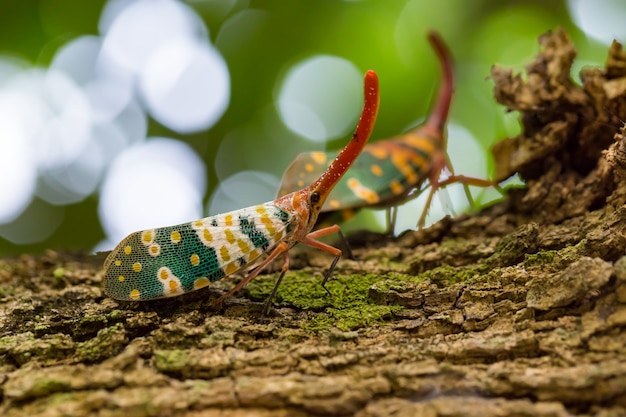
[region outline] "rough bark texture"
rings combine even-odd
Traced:
[[[540,37],[543,50],[523,75],[494,66],[495,98],[509,109],[522,112],[523,133],[495,145],[498,180],[519,172],[528,188],[508,190],[505,200],[472,216],[447,219],[427,229],[388,239],[364,235],[356,249],[358,261],[342,260],[330,285],[331,299],[319,285],[328,257],[310,250],[295,250],[292,268],[276,297],[276,307],[267,319],[260,316],[261,305],[273,285],[275,275],[262,276],[217,312],[209,305],[233,280],[175,299],[146,303],[119,303],[102,295],[100,265],[87,257],[52,252],[40,257],[25,256],[0,261],[0,413],[4,415],[149,416],[387,416],[625,416],[626,410],[626,142],[620,120],[626,119],[626,55],[617,43],[612,44],[605,69],[584,69],[581,87],[569,78],[576,51],[565,33],[560,31]]]

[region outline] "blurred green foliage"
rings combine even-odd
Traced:
[[[456,64],[457,86],[450,119],[470,130],[487,150],[498,139],[515,134],[518,128],[515,116],[508,116],[491,98],[492,84],[488,78],[491,65],[497,64],[521,69],[539,49],[536,40],[539,35],[558,26],[564,26],[577,44],[584,61],[600,64],[605,60],[605,46],[592,43],[572,23],[563,1],[481,0],[443,0],[436,2],[413,0],[312,1],[296,0],[223,0],[191,0],[186,2],[202,17],[208,26],[210,39],[227,61],[231,78],[231,99],[227,113],[209,131],[185,136],[171,132],[154,122],[150,124],[148,135],[168,136],[186,141],[200,154],[207,164],[210,178],[207,198],[217,184],[212,167],[220,141],[234,129],[244,127],[258,130],[258,135],[240,146],[256,158],[266,158],[273,174],[280,176],[283,168],[271,164],[272,154],[281,150],[264,146],[265,135],[280,132],[286,145],[291,134],[284,127],[266,128],[264,122],[268,111],[272,111],[277,81],[292,64],[312,54],[331,54],[351,60],[360,70],[375,69],[381,80],[382,105],[373,138],[385,138],[399,133],[427,112],[440,75],[438,65],[425,39],[426,30],[433,29],[439,31],[452,50]],[[0,53],[24,58],[34,65],[47,67],[58,48],[73,38],[87,34],[98,34],[98,23],[105,0],[1,0],[0,5]],[[0,255],[41,251],[47,248],[89,250],[103,238],[97,212],[97,194],[80,203],[65,207],[63,223],[48,240],[32,245],[16,246],[0,239]],[[330,145],[338,148],[345,138]]]

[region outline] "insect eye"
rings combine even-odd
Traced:
[[[320,200],[320,196],[319,192],[315,191],[311,194],[310,199],[311,203],[315,204],[319,202]]]

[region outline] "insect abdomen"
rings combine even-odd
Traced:
[[[173,296],[205,287],[214,281],[231,274],[254,262],[262,254],[285,237],[287,229],[292,219],[290,214],[270,204],[262,204],[233,212],[205,218],[189,223],[132,233],[121,242],[109,255],[105,262],[104,291],[113,298],[123,300],[147,300]]]

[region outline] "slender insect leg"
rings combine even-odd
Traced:
[[[236,286],[232,289],[226,294],[222,296],[215,302],[213,304],[214,307],[219,307],[227,299],[247,285],[254,278],[270,263],[281,254],[284,253],[287,258],[288,256],[287,252],[289,248],[286,242],[281,242],[264,261],[260,264],[252,271]]]
[[[450,158],[448,152],[445,153],[446,165],[451,175],[443,182],[439,182],[438,186],[443,188],[447,185],[459,181],[446,182],[451,178],[455,178],[462,177],[456,175]],[[474,207],[474,201],[470,191],[468,183],[463,182],[463,186],[466,197],[469,203],[472,208]]]
[[[343,243],[346,250],[346,254],[348,258],[352,260],[356,260],[356,258],[353,253],[351,247],[351,246],[343,233],[339,228],[337,232],[341,239]]]
[[[306,235],[305,237],[315,241],[315,244],[306,243],[303,239],[301,242],[306,244],[320,249],[330,253],[337,256],[342,256],[342,251],[332,246],[323,243],[316,240],[316,238],[322,237],[333,233],[337,233],[341,239],[346,249],[346,254],[349,259],[356,260],[356,258],[353,253],[350,245],[348,241],[338,225],[337,224],[321,229],[319,229]],[[323,245],[323,247],[317,245]]]
[[[436,152],[431,156],[432,164],[429,176],[430,188],[426,203],[418,221],[417,225],[419,229],[423,228],[425,224],[425,220],[433,198],[438,189],[440,188],[439,177],[443,168],[449,163],[445,152]],[[452,168],[450,165],[449,169],[452,173]]]
[[[387,234],[391,236],[394,236],[396,222],[397,220],[398,206],[391,206],[386,208],[386,218]]]
[[[438,181],[432,182],[431,187],[425,208],[418,221],[418,227],[420,228],[424,227],[427,211],[431,204],[434,193],[439,189],[454,183],[459,183],[463,184],[465,192],[469,202],[473,207],[473,200],[469,188],[470,185],[481,187],[493,187],[500,192],[503,193],[503,191],[498,184],[493,181],[460,175],[453,174],[443,181]]]
[[[339,259],[341,258],[342,252],[341,250],[332,246],[316,240],[316,238],[324,236],[336,232],[341,233],[338,224],[317,230],[305,236],[300,242],[301,243],[314,247],[329,253],[335,256],[328,271],[327,272],[322,282],[322,286],[330,296],[332,295],[325,285],[331,276]]]
[[[469,202],[472,207],[474,206],[474,202],[469,189],[470,185],[481,187],[494,187],[498,191],[503,194],[503,190],[500,188],[498,184],[493,181],[476,178],[472,177],[468,177],[463,175],[452,175],[445,180],[439,183],[439,187],[444,187],[451,184],[455,183],[459,183],[463,184],[464,189]]]
[[[322,282],[322,286],[331,297],[332,297],[332,295],[328,289],[326,288],[326,284],[327,282],[330,278],[340,258],[341,257],[337,256],[333,260],[329,269]]]
[[[337,233],[340,232],[340,227],[336,224],[334,224],[334,225],[319,229],[309,233],[305,236],[305,240],[307,238],[313,239],[313,240],[333,233]],[[316,247],[318,246],[313,246]],[[321,249],[324,250],[326,249]]]
[[[265,303],[262,312],[262,317],[269,313],[271,307],[271,303],[284,276],[289,268],[289,258],[288,253],[286,250],[283,254],[283,263],[279,277],[274,286],[271,293]]]
[[[467,183],[463,183],[463,188],[467,199],[470,205],[470,207],[474,208],[475,207],[475,203],[470,191],[469,186]]]
[[[334,250],[339,251],[339,255],[343,254],[339,249],[329,245],[326,245],[316,240],[316,238],[328,235],[333,233],[337,233],[342,241],[346,249],[346,254],[349,259],[356,260],[355,256],[354,256],[350,245],[348,241],[338,225],[337,224],[330,226],[317,230],[306,235],[306,238],[312,239],[316,242]],[[320,247],[315,245],[309,245],[330,253],[335,254],[335,252],[331,252],[325,248]],[[300,241],[303,243],[305,241]]]
[[[431,187],[424,209],[423,208],[422,213],[419,218],[418,221],[417,225],[418,229],[422,229],[425,225],[425,219],[431,204],[433,195],[434,195],[434,192]]]
[[[461,183],[467,185],[471,185],[481,187],[493,187],[499,190],[501,190],[498,184],[493,181],[460,175],[451,175],[443,181],[439,182],[438,185],[440,187],[444,187],[453,183]]]

